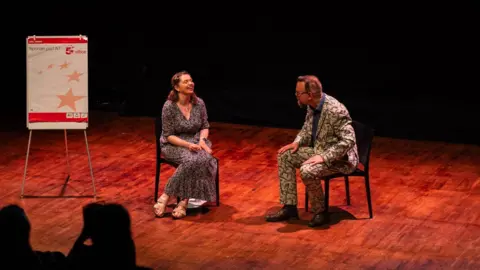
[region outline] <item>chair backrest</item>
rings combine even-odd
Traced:
[[[360,162],[364,165],[366,170],[368,170],[369,165],[370,153],[374,135],[374,130],[371,128],[357,121],[353,121],[352,125],[355,131],[357,146]]]

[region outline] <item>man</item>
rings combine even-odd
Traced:
[[[280,184],[280,203],[284,205],[278,212],[265,216],[268,222],[284,221],[290,219],[298,219],[297,201],[296,168],[300,168],[300,176],[306,187],[314,215],[309,223],[310,227],[319,226],[329,222],[328,213],[324,213],[324,195],[320,179],[332,174],[340,172],[345,173],[352,173],[358,165],[358,155],[355,134],[349,113],[345,106],[333,97],[323,93],[322,86],[318,78],[312,75],[297,77],[296,96],[300,107],[307,107],[307,112],[304,124],[294,142],[283,147],[278,152],[278,169]]]

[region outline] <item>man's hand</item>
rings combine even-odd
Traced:
[[[211,148],[206,144],[204,140],[200,140],[199,145],[200,147],[208,153],[211,154],[212,152]]]
[[[301,164],[303,165],[310,164],[312,165],[322,163],[324,162],[323,158],[319,155],[314,155],[316,156],[313,156]]]
[[[194,151],[196,152],[202,150],[201,146],[197,144],[191,143],[190,143],[188,147],[188,148],[190,151]]]
[[[294,153],[298,150],[299,144],[297,142],[293,142],[293,143],[287,145],[282,147],[282,148],[279,149],[278,154],[281,154],[286,151],[290,149],[291,149],[291,152]]]

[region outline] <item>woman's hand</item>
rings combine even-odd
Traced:
[[[199,146],[208,153],[211,154],[212,152],[211,148],[207,145],[203,139],[201,141],[200,139]]]
[[[202,150],[202,147],[200,145],[196,144],[190,143],[188,147],[188,148],[190,151],[194,151],[196,152]]]

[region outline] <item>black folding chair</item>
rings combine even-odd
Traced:
[[[355,131],[357,146],[360,162],[360,163],[364,165],[364,169],[362,170],[358,168],[353,172],[349,174],[338,173],[328,176],[323,179],[325,182],[325,213],[328,213],[329,209],[329,181],[335,178],[343,177],[345,182],[346,195],[347,205],[350,205],[349,176],[355,176],[364,177],[365,181],[366,192],[368,204],[369,214],[370,218],[373,218],[372,204],[371,199],[370,187],[369,178],[369,166],[371,147],[373,141],[374,133],[373,129],[357,121],[353,121],[352,125]],[[305,191],[305,208],[308,212],[308,194],[306,189]]]
[[[164,163],[177,168],[179,164],[168,160],[162,157],[161,152],[161,148],[160,139],[162,131],[162,120],[161,116],[157,116],[155,120],[155,126],[156,148],[156,167],[155,186],[154,201],[157,202],[158,196],[158,192],[160,180],[160,172],[161,164]],[[214,157],[217,161],[216,184],[216,206],[220,206],[219,185],[219,162],[218,158]],[[177,201],[181,200],[177,197]]]

